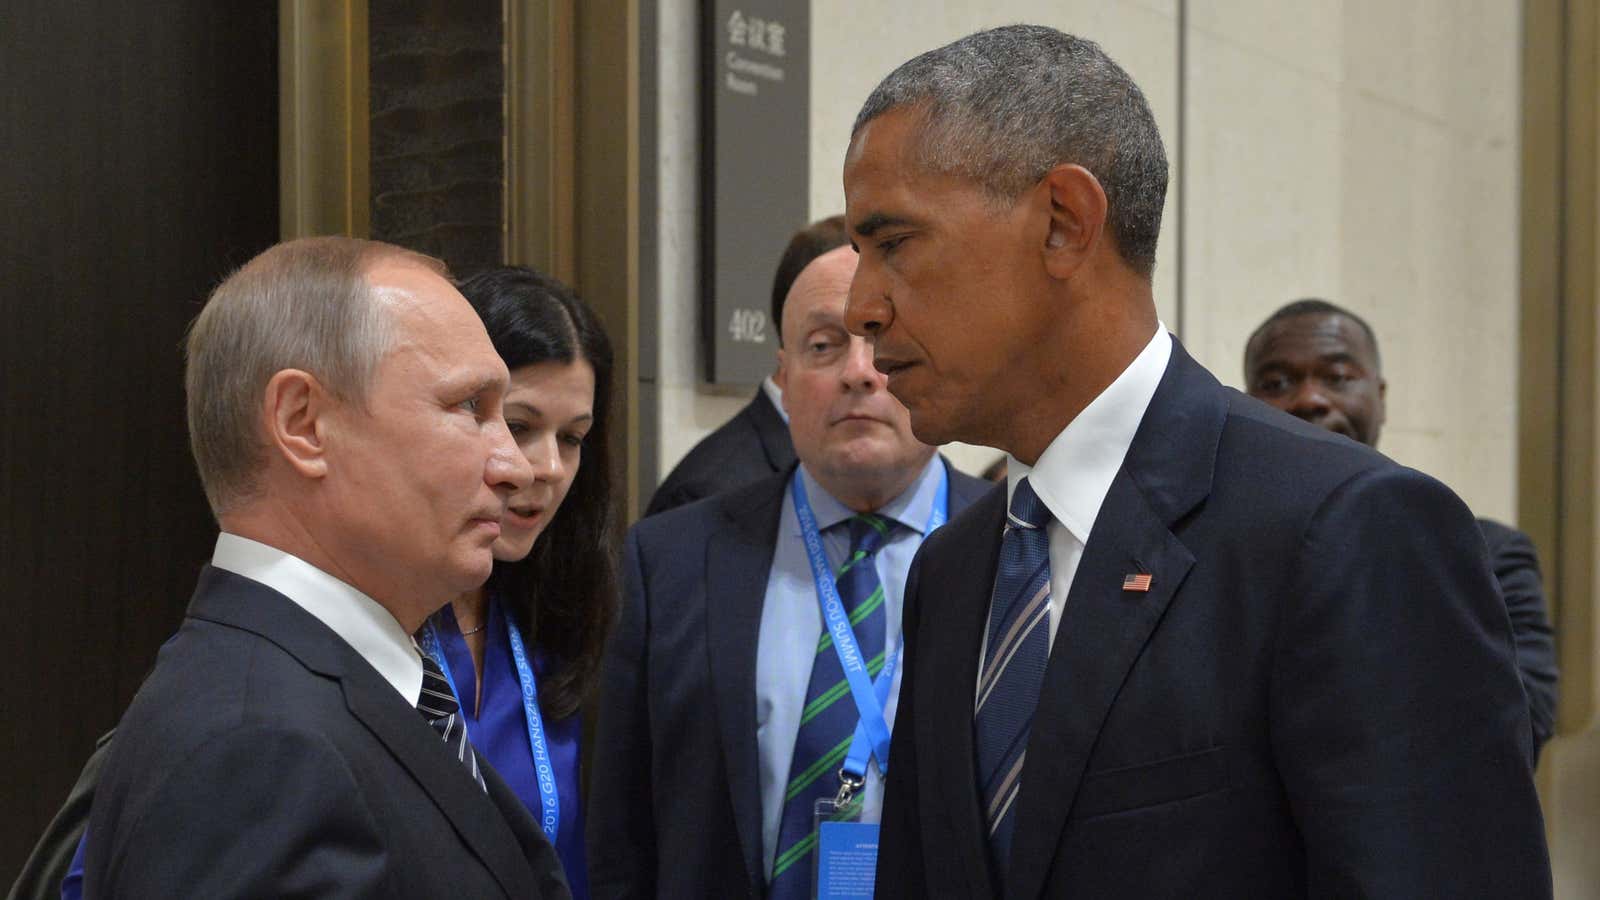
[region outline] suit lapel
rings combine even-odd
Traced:
[[[311,671],[339,680],[349,712],[376,736],[445,814],[470,850],[483,862],[509,896],[531,896],[534,889],[526,856],[502,815],[488,813],[496,808],[425,721],[347,642],[289,599],[262,584],[208,565],[202,572],[188,615],[250,631],[282,648]]]
[[[379,675],[353,672],[342,680],[348,707],[389,749],[434,801],[473,853],[483,862],[509,897],[534,896],[537,889],[529,877],[527,857],[492,799],[481,790],[417,712],[406,705]]]
[[[1227,412],[1226,394],[1211,374],[1192,361],[1174,337],[1168,366],[1118,473],[1103,502],[1072,583],[1055,638],[1029,740],[1012,849],[1010,884],[1016,897],[1040,896],[1090,755],[1119,689],[1196,560],[1170,529],[1210,494],[1216,454]],[[1131,574],[1150,574],[1148,591],[1122,591],[1123,578]]]
[[[987,857],[987,836],[977,790],[972,719],[979,650],[982,643],[1005,512],[1005,490],[993,490],[948,527],[950,533],[933,548],[938,555],[923,558],[918,587],[920,622],[916,639],[938,641],[917,647],[919,674],[930,679],[916,686],[921,709],[950,709],[950,715],[925,723],[905,723],[929,739],[918,741],[919,751],[930,750],[939,783],[944,786],[939,795],[944,820],[951,823],[954,840],[949,852],[958,853],[968,881],[967,896],[987,897],[993,889]]]
[[[1113,483],[1072,582],[1051,653],[1029,739],[1012,850],[1010,884],[1019,898],[1040,895],[1060,836],[1101,726],[1124,680],[1195,559],[1150,510],[1125,470]],[[1148,592],[1121,590],[1125,575],[1151,574]]]
[[[755,672],[762,609],[790,467],[784,473],[714,499],[722,513],[721,523],[709,536],[704,564],[708,662],[715,699],[715,710],[728,776],[728,789],[751,889],[760,896],[765,881],[761,857],[763,845],[756,715]]]

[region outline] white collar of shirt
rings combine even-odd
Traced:
[[[761,389],[786,424],[788,423],[789,418],[782,401],[782,392],[770,375],[761,382]]]
[[[342,638],[413,706],[420,695],[423,673],[421,661],[410,636],[386,609],[359,590],[291,554],[253,540],[224,532],[219,534],[211,562],[212,566],[249,578],[283,594]]]
[[[874,512],[878,515],[922,534],[930,519],[942,472],[943,461],[936,452],[928,461],[916,480],[903,492]],[[808,500],[812,507],[819,532],[825,532],[831,527],[854,517],[856,513],[840,502],[818,484],[802,463],[799,468]],[[796,516],[786,516],[785,531],[792,535],[799,535],[799,526]]]
[[[1028,475],[1033,490],[1051,513],[1082,545],[1086,544],[1103,502],[1124,460],[1143,417],[1166,370],[1171,354],[1172,341],[1164,325],[1159,323],[1156,333],[1129,366],[1057,435],[1031,468],[1008,456],[1007,502],[1020,479]]]

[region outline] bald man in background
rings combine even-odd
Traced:
[[[847,333],[842,318],[857,255],[846,245],[817,256],[797,274],[785,302],[777,376],[798,461],[777,474],[636,523],[626,541],[624,609],[605,664],[589,814],[591,890],[593,898],[809,898],[815,840],[810,811],[817,797],[837,798],[845,746],[861,716],[845,685],[838,642],[824,640],[818,576],[807,557],[808,533],[826,553],[825,569],[838,575],[838,593],[871,678],[888,678],[883,718],[894,726],[901,594],[910,561],[930,529],[977,498],[989,486],[956,471],[912,434],[905,408],[889,394],[864,341]],[[874,754],[850,793],[863,822],[879,820],[883,766]],[[878,591],[849,591],[845,569],[875,578]],[[810,509],[817,532],[807,532],[798,510]]]
[[[1377,339],[1370,326],[1359,316],[1323,299],[1293,301],[1276,311],[1253,332],[1246,345],[1244,367],[1248,394],[1313,424],[1375,448],[1386,417],[1386,391]],[[1477,519],[1508,613],[1516,647],[1517,665],[1527,699],[1533,737],[1533,760],[1554,732],[1558,687],[1558,668],[1535,547],[1526,533],[1483,517]]]

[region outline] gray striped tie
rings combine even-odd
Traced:
[[[467,737],[466,728],[459,715],[459,704],[439,665],[424,651],[421,657],[424,672],[421,693],[417,702],[417,709],[452,750],[480,787],[486,791],[486,786],[473,751]]]

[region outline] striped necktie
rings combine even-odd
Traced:
[[[1025,477],[1016,486],[1001,547],[990,612],[983,667],[979,677],[974,716],[977,773],[988,829],[992,860],[1003,887],[1008,876],[1010,847],[1031,719],[1036,707],[1049,654],[1048,620],[1050,601],[1049,543],[1046,526],[1052,517]]]
[[[824,629],[816,648],[790,770],[771,881],[770,900],[804,900],[811,896],[812,862],[816,841],[813,817],[815,800],[834,796],[839,786],[836,774],[846,756],[859,716],[830,634]],[[886,619],[883,589],[878,577],[874,557],[893,527],[893,523],[876,515],[864,514],[849,520],[851,552],[836,574],[837,590],[851,623],[862,656],[868,660],[867,673],[875,678],[884,666]]]
[[[467,738],[466,728],[459,715],[459,704],[439,665],[425,652],[420,652],[423,669],[422,689],[416,705],[418,710],[456,755],[459,761],[469,772],[478,785],[486,791],[486,786],[478,766],[476,756]]]

